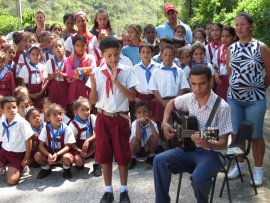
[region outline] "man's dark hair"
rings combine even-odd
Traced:
[[[135,113],[136,113],[138,108],[141,107],[146,107],[149,112],[150,110],[150,108],[148,103],[144,101],[140,101],[136,103],[135,106]]]
[[[168,44],[164,45],[161,49],[161,52],[162,54],[165,49],[170,49],[174,51],[174,55],[176,52],[176,50],[174,46],[170,44]]]
[[[16,104],[16,99],[14,97],[10,96],[7,96],[2,99],[1,100],[0,104],[1,102],[1,109],[3,109],[5,104],[8,103],[15,102]]]
[[[104,53],[106,49],[113,48],[117,48],[117,49],[121,48],[119,46],[118,40],[114,37],[111,36],[103,38],[100,42],[100,48],[102,53]]]
[[[202,75],[204,74],[208,79],[209,80],[211,79],[212,75],[212,73],[209,67],[208,67],[205,65],[199,64],[195,66],[190,70],[189,78],[192,75]]]
[[[160,39],[160,42],[164,42],[168,44],[172,44],[173,41],[172,41],[171,37],[170,37],[166,35],[164,36]]]
[[[150,48],[151,52],[155,52],[154,51],[153,45],[148,42],[145,42],[141,44],[139,48],[139,53],[141,50],[141,49],[145,47]]]

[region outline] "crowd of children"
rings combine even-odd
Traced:
[[[64,16],[64,22],[68,30],[75,34],[71,35],[61,29],[60,24],[54,24],[50,27],[50,31],[43,31],[38,38],[36,34],[24,32],[15,32],[13,36],[13,44],[9,44],[4,36],[0,36],[1,47],[0,58],[0,78],[1,112],[0,139],[2,146],[0,153],[0,174],[7,172],[7,182],[12,185],[17,184],[23,172],[29,171],[28,165],[42,168],[37,177],[41,179],[52,173],[51,166],[57,163],[62,163],[64,171],[63,177],[67,179],[72,177],[70,170],[74,162],[78,170],[84,169],[85,160],[91,156],[96,159],[93,167],[95,176],[104,176],[105,186],[105,192],[101,202],[110,202],[114,200],[112,185],[112,167],[113,157],[119,168],[121,185],[120,190],[120,198],[122,202],[129,202],[127,183],[128,171],[137,165],[136,156],[147,156],[147,163],[152,164],[160,139],[161,125],[164,110],[169,100],[190,91],[189,80],[189,72],[196,64],[204,64],[210,68],[215,81],[212,85],[214,91],[225,100],[228,87],[228,80],[226,68],[226,54],[230,45],[236,41],[236,36],[234,28],[217,23],[208,24],[206,30],[198,28],[193,31],[193,45],[183,38],[187,35],[185,27],[181,25],[176,26],[173,33],[175,37],[164,36],[160,39],[155,38],[157,33],[154,26],[150,24],[146,25],[144,29],[137,23],[130,24],[121,36],[116,36],[112,28],[108,13],[103,9],[99,9],[96,15],[94,28],[89,32],[86,27],[88,20],[87,14],[82,11]],[[79,31],[73,30],[74,23]],[[8,164],[8,170],[4,168]],[[128,116],[132,118],[131,123]]]

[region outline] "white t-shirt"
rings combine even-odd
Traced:
[[[43,60],[42,64],[46,64],[46,62],[54,57],[54,55],[48,53],[49,59],[46,57],[46,53],[45,52],[42,54]]]
[[[223,48],[219,48],[215,53],[212,61],[215,68],[216,67],[217,67],[219,71],[219,74],[223,75],[227,75],[226,61],[225,61],[225,65],[223,65],[223,61],[220,61],[220,64],[218,61],[218,54],[220,51],[220,57],[219,55],[220,60],[222,60],[221,57],[223,53]],[[225,59],[226,59],[226,53],[225,55]]]
[[[26,150],[26,142],[34,133],[29,123],[18,114],[17,114],[10,124],[11,125],[13,126],[9,127],[9,141],[8,143],[7,133],[6,131],[4,136],[2,136],[4,129],[2,122],[6,124],[8,126],[6,122],[6,116],[2,115],[2,120],[0,127],[0,141],[3,141],[2,146],[6,151],[21,152],[25,152]],[[11,124],[15,122],[17,123],[13,125]]]
[[[21,54],[19,57],[18,62],[18,64],[25,64],[24,55],[25,54]],[[29,64],[30,60],[29,58],[25,56],[27,64],[28,62]]]

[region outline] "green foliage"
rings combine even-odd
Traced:
[[[35,14],[34,12],[30,12],[28,13],[24,13],[22,16],[22,23],[23,27],[25,27],[29,26],[34,27],[36,26],[35,19]]]
[[[20,28],[21,24],[18,19],[10,15],[9,12],[2,7],[1,2],[0,5],[0,34],[5,35],[6,35],[10,32],[17,30]]]

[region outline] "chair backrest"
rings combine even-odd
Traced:
[[[250,150],[252,137],[255,126],[255,123],[251,121],[245,120],[240,125],[236,138],[234,142],[231,146],[242,146],[243,141],[246,140],[247,140],[248,143],[246,148],[247,149],[243,150],[245,155],[249,154]]]

